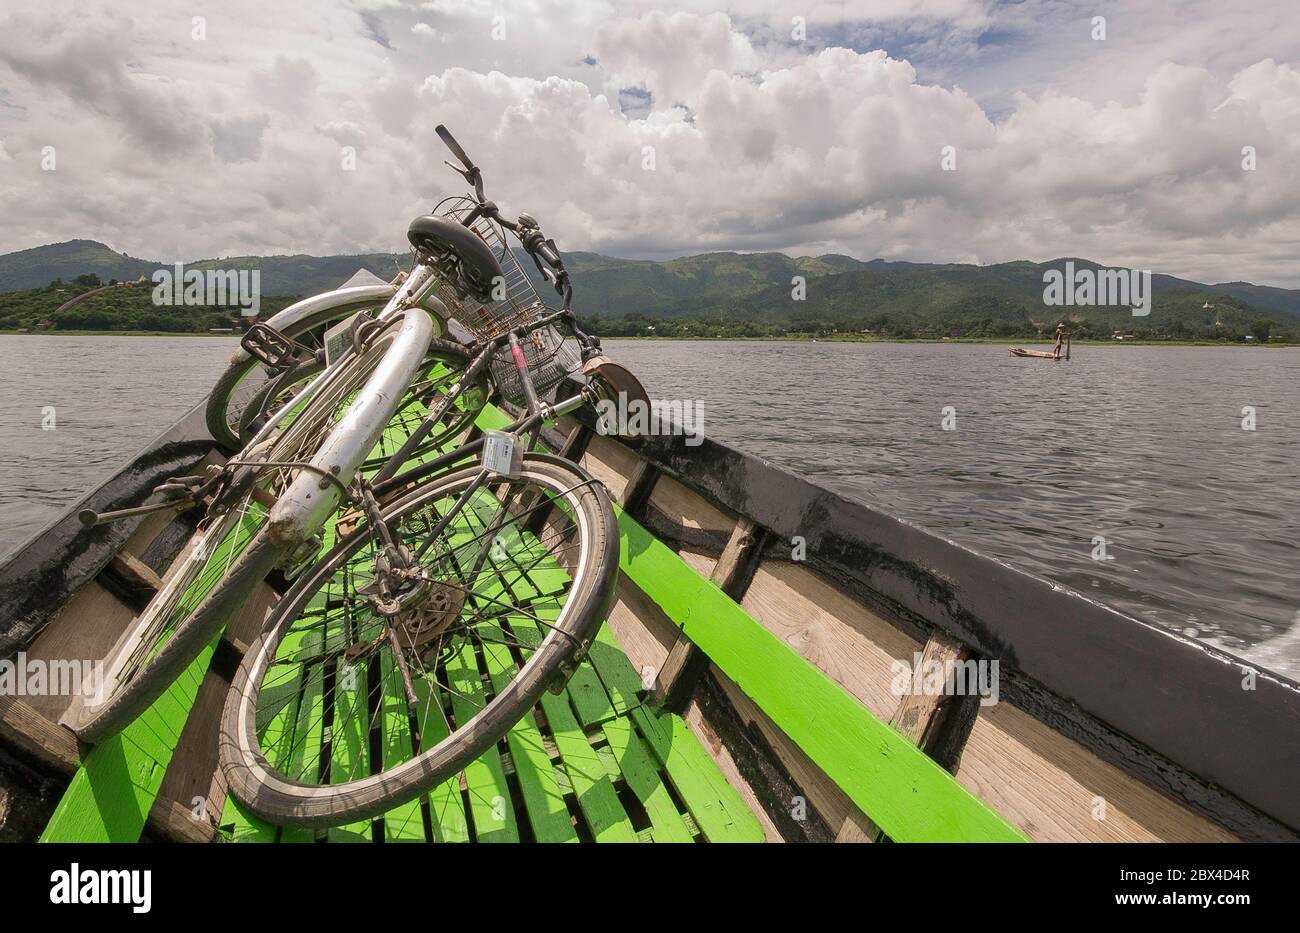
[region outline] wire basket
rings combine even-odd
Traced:
[[[474,338],[490,340],[527,325],[553,311],[544,302],[507,240],[503,229],[491,220],[480,217],[470,227],[491,249],[502,269],[505,295],[502,300],[485,305],[469,296],[461,296],[449,283],[438,287],[437,295],[446,305],[453,319],[465,327]],[[581,369],[582,361],[577,341],[570,327],[562,321],[531,331],[520,340],[536,391],[542,397],[571,374]],[[522,384],[508,347],[494,354],[490,367],[500,393],[508,402],[518,405],[525,403]],[[461,196],[446,198],[435,207],[435,213],[460,222],[477,206],[473,199]]]

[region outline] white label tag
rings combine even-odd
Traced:
[[[190,560],[198,562],[206,561],[208,557],[208,534],[205,532],[197,532],[192,538],[192,543],[190,556]]]
[[[522,465],[522,449],[518,435],[502,431],[490,430],[484,434],[483,467],[491,473],[511,478],[518,478]]]
[[[362,312],[358,311],[342,321],[332,326],[324,334],[324,345],[326,353],[326,364],[331,365],[342,355],[352,348],[350,332],[354,321]]]

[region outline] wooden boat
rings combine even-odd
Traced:
[[[1013,347],[1008,349],[1011,355],[1020,357],[1044,358],[1049,359],[1058,359],[1063,358],[1052,352],[1032,350],[1017,347]]]
[[[1031,350],[1018,347],[1009,347],[1009,353],[1014,356],[1051,359],[1055,360],[1070,359],[1072,335],[1066,332],[1062,328],[1058,328],[1057,335],[1057,344],[1052,351],[1045,351]]]
[[[1123,614],[1079,594],[979,554],[721,443],[660,435],[633,445],[595,433],[592,420],[564,420],[545,440],[603,481],[617,500],[622,536],[620,598],[599,640],[569,685],[460,777],[378,821],[323,832],[329,841],[515,839],[770,841],[977,840],[1292,840],[1299,838],[1300,686],[1206,645]],[[155,705],[121,735],[85,754],[56,722],[66,696],[0,696],[0,833],[8,839],[91,840],[290,841],[312,835],[262,824],[228,798],[216,762],[216,723],[235,664],[278,593],[269,584]],[[103,510],[137,503],[157,482],[218,456],[197,408],[0,566],[0,659],[101,658],[186,545],[192,526],[169,512],[89,530],[76,520],[79,508]],[[997,694],[917,690],[912,672],[998,661]],[[503,412],[487,409],[475,430],[502,423]]]

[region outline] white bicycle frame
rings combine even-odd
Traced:
[[[433,268],[419,263],[396,290],[389,284],[382,288],[391,295],[376,320],[384,325],[404,316],[403,324],[383,357],[342,418],[310,461],[311,469],[303,469],[276,502],[268,517],[268,534],[275,545],[292,548],[308,539],[322,526],[337,505],[341,496],[339,483],[346,485],[377,443],[425,357],[436,329],[429,314],[418,303],[436,280]],[[281,412],[305,404],[340,376],[356,357],[356,349],[349,347],[273,415],[249,442],[240,456],[257,448],[275,432]],[[363,286],[358,289],[344,289],[318,297],[337,300],[340,293],[372,289],[380,292],[380,286]],[[337,483],[322,474],[336,476]]]
[[[417,305],[421,297],[436,280],[432,268],[418,264],[398,289],[387,285],[388,299],[377,319],[381,326],[403,320],[397,334],[383,333],[378,339],[391,342],[343,416],[310,461],[310,468],[298,467],[298,474],[268,513],[266,531],[273,546],[291,549],[310,539],[325,522],[341,498],[339,483],[347,484],[378,441],[427,354],[435,327],[429,313]],[[104,701],[157,619],[190,582],[182,572],[172,575],[108,655],[114,660],[104,677],[84,686],[84,705],[72,704],[59,720],[76,730],[82,713]],[[236,458],[256,464],[259,447],[267,448],[284,412],[307,403],[338,380],[343,379],[359,356],[355,347],[349,346],[269,420]],[[237,517],[227,512],[197,542],[188,560],[206,560],[209,548],[222,539]],[[337,294],[319,297],[337,302]],[[339,484],[326,478],[325,474],[337,477]],[[310,310],[329,306],[323,301]]]

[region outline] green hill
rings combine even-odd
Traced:
[[[1114,330],[1152,331],[1188,336],[1211,332],[1217,320],[1224,331],[1245,333],[1255,321],[1269,317],[1284,327],[1300,327],[1300,314],[1268,311],[1243,299],[1219,294],[1210,287],[1166,276],[1152,276],[1152,314],[1136,318],[1128,307],[1050,306],[1044,304],[1044,271],[1063,267],[1064,259],[1046,263],[1015,262],[982,267],[965,265],[925,266],[844,272],[809,280],[805,301],[793,301],[788,284],[770,285],[751,294],[732,298],[718,308],[719,317],[767,322],[825,322],[846,324],[857,330],[921,330],[932,336],[1014,336],[1052,329],[1059,320],[1072,320],[1075,330],[1107,335]],[[1097,269],[1097,264],[1075,259],[1075,267]]]
[[[238,327],[239,308],[176,306],[156,306],[152,301],[153,286],[149,283],[131,283],[105,289],[61,310],[72,299],[97,287],[95,277],[87,275],[68,283],[57,281],[43,288],[0,293],[0,330],[37,329],[44,322],[49,322],[50,330],[135,331],[157,331],[179,333],[205,332],[214,327],[224,328]],[[266,317],[293,301],[290,297],[271,297],[262,301],[262,316]]]
[[[18,251],[0,256],[0,292],[5,292],[41,288],[58,278],[69,282],[80,275],[94,275],[106,282],[112,279],[123,281],[136,279],[142,274],[147,276],[160,266],[153,263],[115,252],[103,244],[89,240],[72,240],[65,242]]]
[[[790,257],[780,253],[715,252],[665,261],[629,260],[579,250],[565,255],[575,283],[575,307],[596,332],[609,335],[777,335],[790,332],[861,333],[893,337],[1033,337],[1067,318],[1081,335],[1108,336],[1115,330],[1156,337],[1243,339],[1250,331],[1300,337],[1300,291],[1236,282],[1213,286],[1159,274],[1152,277],[1154,309],[1150,317],[1135,317],[1124,307],[1051,307],[1043,303],[1044,270],[1063,267],[1065,258],[1046,263],[1019,261],[986,266],[857,260],[847,256]],[[153,307],[147,288],[109,290],[56,315],[53,310],[77,292],[68,284],[81,277],[81,292],[97,281],[145,279],[165,264],[133,258],[94,241],[76,240],[0,256],[0,328],[29,327],[46,317],[59,329],[202,330],[228,322],[229,312],[218,307],[204,311]],[[410,263],[407,253],[362,255],[234,257],[186,262],[186,269],[259,269],[265,316],[291,299],[335,288],[362,267],[386,279]],[[521,260],[548,300],[555,296],[542,285],[530,260]],[[803,277],[801,301],[793,295],[795,276]],[[1077,268],[1100,268],[1088,260],[1072,259]]]
[[[103,244],[88,240],[71,241],[0,255],[0,292],[42,288],[57,278],[68,282],[82,275],[94,275],[104,282],[133,280],[144,274],[147,280],[158,268],[172,268],[172,261],[146,261],[115,252]],[[254,256],[231,257],[185,261],[185,269],[259,269],[263,295],[309,295],[335,287],[363,267],[387,280],[410,262],[408,254],[367,254],[319,257],[303,255],[258,257]]]

